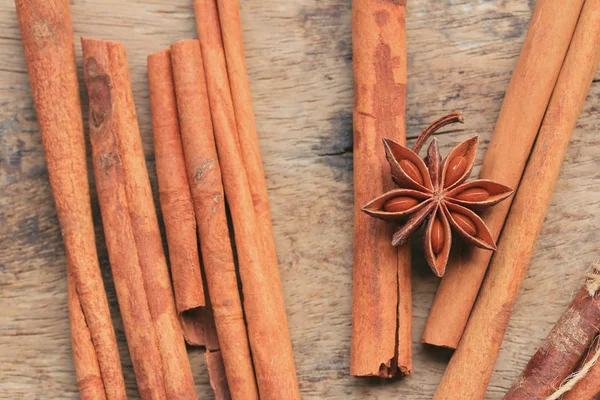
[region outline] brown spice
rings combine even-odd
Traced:
[[[248,333],[260,396],[263,399],[299,399],[300,397],[286,315],[280,286],[273,278],[273,267],[269,265],[273,260],[267,256],[261,240],[248,179],[241,153],[222,40],[216,0],[195,0],[194,5],[204,68],[219,160],[223,176],[223,182],[233,222],[242,286]]]
[[[171,45],[171,58],[181,130],[186,166],[200,239],[200,243],[209,295],[214,311],[214,317],[224,366],[232,399],[246,400],[257,399],[258,394],[239,292],[235,267],[225,207],[225,200],[221,173],[214,137],[200,46],[197,40],[183,40]],[[221,387],[220,380],[211,373],[209,368],[212,385],[216,388]]]
[[[15,4],[21,32],[38,123],[42,140],[48,173],[65,248],[68,277],[72,343],[75,367],[83,398],[97,395],[112,400],[126,399],[126,393],[116,339],[97,256],[88,182],[84,134],[74,49],[72,24],[68,0],[16,0]],[[39,35],[42,30],[53,33],[51,35]],[[100,377],[101,381],[94,383],[95,377]]]
[[[114,98],[124,96],[127,88],[116,87],[112,80],[112,73],[115,69],[126,68],[119,59],[115,59],[113,52],[123,51],[118,45],[96,40],[82,39],[84,77],[90,103],[89,125],[95,180],[101,211],[107,248],[130,354],[136,376],[139,391],[142,399],[166,399],[165,385],[161,357],[156,334],[150,311],[131,220],[125,186],[125,174],[119,147],[117,131],[124,128],[121,121],[120,111]]]
[[[600,13],[599,0],[586,1],[547,110],[519,189],[516,195],[498,247],[461,341],[449,364],[435,395],[434,400],[458,399],[483,399],[523,279],[532,255],[537,238],[540,232],[571,134],[575,127],[600,59]],[[542,375],[558,373],[561,367],[560,363],[555,365],[556,371],[551,367]],[[551,347],[552,351],[564,352],[559,348]]]
[[[383,152],[371,151],[380,145],[382,139],[386,137],[405,144],[406,49],[405,2],[383,2],[376,0],[353,0],[352,16],[353,63],[355,84],[354,133],[354,195],[355,199],[352,333],[350,373],[355,376],[376,376],[388,378],[395,376],[398,370],[405,375],[410,375],[412,370],[412,315],[410,246],[406,245],[396,249],[389,245],[389,238],[393,231],[385,222],[370,218],[361,211],[361,206],[376,195],[393,187],[392,179],[386,176],[387,167]],[[419,180],[417,173],[414,179]]]
[[[199,257],[195,215],[187,175],[180,132],[171,64],[171,57],[167,49],[148,56],[148,73],[153,126],[155,155],[161,207],[165,224],[171,267],[171,274],[175,291],[176,307],[187,343],[191,345],[204,346],[213,350],[219,349],[211,310],[206,307],[205,294],[202,279]]]
[[[524,45],[507,91],[493,136],[485,156],[479,178],[500,181],[512,188],[517,188],[554,87],[583,4],[583,0],[575,0],[567,3],[560,0],[538,0]],[[451,348],[457,348],[493,253],[483,249],[467,249],[463,247],[451,255],[446,273],[439,286],[422,338],[424,343]],[[482,213],[482,219],[489,228],[494,240],[498,239],[510,207],[512,199]]]
[[[425,161],[418,156],[420,148],[431,134],[441,127],[453,122],[462,122],[462,114],[454,112],[434,122],[419,135],[412,151],[388,139],[383,139],[393,179],[401,189],[393,189],[369,202],[362,210],[374,217],[389,221],[404,221],[403,225],[394,233],[392,242],[394,246],[404,244],[426,219],[429,218],[423,241],[426,259],[436,275],[443,276],[452,243],[451,228],[471,244],[490,250],[495,249],[495,244],[489,231],[479,216],[471,210],[492,206],[512,195],[512,189],[488,180],[477,180],[465,183],[472,169],[477,148],[478,136],[470,139],[457,146],[442,163],[436,138],[430,144]],[[466,201],[454,196],[472,190],[486,193],[485,200],[473,201],[472,196],[468,196]],[[391,211],[389,205],[397,202],[415,204],[410,208]],[[407,198],[414,200],[408,203]]]

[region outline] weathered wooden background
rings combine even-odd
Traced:
[[[274,220],[277,246],[300,385],[304,399],[431,399],[450,354],[418,343],[438,281],[421,260],[414,265],[414,376],[395,382],[355,379],[348,375],[351,313],[352,225],[352,107],[351,0],[294,0],[280,1],[242,0],[242,9],[247,55]],[[68,332],[64,252],[48,180],[13,2],[0,0],[0,399],[44,399],[77,398]],[[535,2],[531,0],[409,0],[408,8],[409,75],[407,109],[408,133],[413,138],[427,123],[453,109],[464,109],[467,124],[440,137],[444,153],[473,134],[480,134],[483,141],[479,162],[489,141],[511,73],[519,53]],[[567,154],[554,197],[487,393],[490,399],[500,399],[565,308],[588,265],[600,254],[600,137],[600,78],[593,85]],[[196,36],[191,0],[71,0],[75,35],[123,41],[127,46],[135,97],[152,183],[156,189],[145,56],[180,39]],[[130,397],[136,398],[135,382],[126,347],[101,230],[98,205],[92,193],[102,266],[121,349]],[[211,399],[202,353],[192,349],[190,355],[200,396]],[[415,242],[416,260],[422,254]]]

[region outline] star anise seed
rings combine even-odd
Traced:
[[[448,124],[463,121],[462,114],[454,111],[434,122],[420,134],[411,150],[389,139],[384,139],[384,145],[393,180],[399,187],[376,198],[363,207],[364,212],[374,217],[390,221],[402,223],[392,237],[393,246],[403,245],[409,238],[424,222],[428,220],[423,239],[425,256],[434,273],[440,277],[444,274],[452,243],[452,230],[474,246],[492,250],[496,249],[495,241],[482,219],[473,211],[494,205],[510,196],[513,190],[505,186],[488,180],[479,179],[465,183],[472,170],[478,144],[478,135],[460,144],[442,161],[439,151],[437,139],[433,139],[423,160],[418,154],[422,146],[435,131]]]

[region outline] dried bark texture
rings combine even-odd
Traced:
[[[107,398],[95,348],[90,335],[76,290],[74,277],[72,275],[72,269],[68,266],[67,278],[69,311],[70,328],[72,349],[76,375],[80,398],[84,400],[103,400]]]
[[[277,301],[284,302],[283,297],[269,203],[269,197],[261,155],[249,81],[244,51],[239,0],[217,0],[221,31],[226,60],[228,76],[231,88],[231,92],[241,153],[248,179],[258,226],[268,263],[271,280],[277,287],[274,294],[282,297]]]
[[[183,40],[171,46],[171,58],[186,166],[200,238],[200,243],[209,296],[212,304],[220,348],[232,398],[243,400],[257,399],[258,395],[238,285],[227,220],[222,179],[216,147],[200,46],[197,40]]]
[[[130,355],[136,375],[139,393],[142,399],[166,399],[165,387],[161,356],[157,336],[150,312],[143,274],[138,255],[127,199],[124,168],[120,152],[118,131],[125,128],[120,114],[124,112],[115,97],[123,96],[127,88],[116,87],[118,80],[114,80],[113,71],[127,66],[122,64],[122,60],[116,53],[123,51],[120,45],[94,40],[82,39],[84,78],[90,103],[89,124],[95,180],[101,211],[105,238],[115,286],[118,297]]]
[[[86,375],[88,370],[98,367],[101,381],[97,391],[110,400],[126,398],[125,388],[115,335],[98,261],[90,202],[84,136],[74,51],[72,26],[68,0],[30,1],[19,0],[15,2],[40,132],[42,139],[48,172],[70,272],[72,289],[70,298],[72,325],[72,343],[76,371],[79,377]],[[92,349],[85,340],[86,336],[90,338]]]
[[[299,399],[300,397],[287,320],[280,283],[274,281],[272,259],[267,256],[262,243],[248,178],[241,151],[232,101],[217,9],[216,0],[194,0],[194,6],[215,136],[225,191],[233,222],[240,274],[242,284],[248,334],[259,391],[261,399]]]
[[[600,329],[600,294],[590,297],[585,287],[578,294],[544,341],[539,349],[533,356],[515,383],[505,396],[504,400],[529,399],[544,399],[556,391],[565,378],[572,373],[585,355],[590,345]],[[571,399],[590,399],[594,396],[578,396]]]
[[[232,399],[229,389],[226,377],[226,373],[221,352],[219,351],[206,351],[205,356],[207,366],[210,379],[211,386],[215,395],[215,400],[227,400]]]
[[[412,368],[411,337],[412,323],[410,251],[410,244],[405,245],[398,249],[390,245],[394,227],[388,223],[371,218],[361,211],[361,207],[374,198],[394,187],[389,172],[382,143],[382,138],[389,138],[404,145],[406,141],[405,116],[405,103],[407,72],[405,17],[406,2],[384,2],[373,0],[354,0],[352,8],[352,29],[355,90],[354,127],[354,244],[352,335],[350,373],[355,376],[377,376],[389,378],[395,375],[398,368],[405,375],[410,374]]]
[[[148,72],[154,139],[154,144],[161,208],[166,231],[173,284],[175,292],[176,307],[187,344],[206,346],[212,349],[218,348],[211,311],[206,307],[205,294],[202,279],[198,248],[198,240],[195,215],[187,176],[180,131],[172,72],[170,54],[168,49],[152,54],[148,57]]]
[[[480,178],[492,180],[516,190],[518,186],[563,62],[584,1],[578,0],[568,3],[558,0],[538,0],[523,48],[505,96],[500,114],[480,172]],[[457,248],[449,261],[446,274],[440,283],[422,338],[424,343],[451,348],[456,348],[463,333],[493,253],[488,250]],[[514,197],[481,214],[494,239],[498,239]]]
[[[167,399],[196,399],[197,395],[181,329],[175,307],[172,287],[165,257],[141,141],[131,86],[125,48],[122,44],[107,43],[111,57],[111,66],[109,78],[112,84],[112,99],[117,115],[119,127],[116,131],[120,161],[123,169],[128,208],[143,278],[143,283],[147,294],[148,304],[157,338],[157,342],[161,355]]]
[[[524,277],[543,223],[569,141],[584,103],[600,58],[600,10],[597,0],[587,1],[584,7],[553,93],[519,189],[516,195],[498,247],[461,341],[449,364],[435,395],[434,400],[451,399],[483,399],[511,316],[518,292]],[[594,319],[592,314],[584,317],[590,321]],[[587,348],[586,340],[581,339],[582,345]],[[518,398],[537,398],[528,396]],[[597,308],[592,312],[599,313]]]
[[[600,365],[597,361],[583,378],[570,391],[563,395],[562,400],[576,400],[587,399],[596,400],[600,399]],[[596,339],[592,341],[592,345],[588,350],[586,357],[582,360],[581,365],[584,365],[588,360],[590,358],[594,356],[598,350],[598,343],[599,337],[596,337]],[[600,317],[595,320],[596,324],[596,330],[600,330]]]

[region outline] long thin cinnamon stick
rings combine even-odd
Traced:
[[[507,91],[493,136],[485,157],[479,178],[493,180],[513,188],[517,188],[562,65],[584,1],[538,0],[524,45]],[[452,255],[434,300],[422,339],[424,343],[451,348],[456,348],[463,333],[493,253],[484,249],[458,248]],[[482,217],[495,239],[499,237],[511,204],[511,199],[482,213]]]
[[[130,354],[137,380],[140,396],[144,399],[166,399],[164,379],[160,352],[157,341],[157,336],[150,312],[130,216],[125,186],[125,174],[119,148],[118,130],[125,129],[122,113],[115,98],[123,95],[127,89],[117,87],[113,79],[113,70],[124,67],[113,53],[122,50],[115,45],[102,41],[82,39],[84,75],[90,104],[89,124],[95,180],[101,211],[107,248]]]
[[[584,356],[594,338],[600,330],[600,291],[590,296],[588,288],[584,286],[577,295],[543,342],[540,348],[533,356],[519,377],[505,396],[503,400],[532,399],[544,399],[555,392],[560,385],[575,369]],[[589,399],[593,396],[578,396],[571,399]],[[600,268],[594,273],[600,276]]]
[[[571,134],[574,129],[600,59],[600,13],[599,0],[588,0],[585,4],[556,85],[520,186],[515,198],[500,241],[472,314],[459,345],[450,362],[434,398],[438,400],[447,399],[483,399],[513,308],[521,284],[538,238]]]
[[[353,0],[353,48],[355,91],[354,124],[354,185],[355,189],[354,238],[353,298],[352,337],[350,373],[355,376],[377,376],[389,378],[395,375],[398,368],[405,375],[410,374],[412,367],[411,338],[412,322],[410,252],[409,244],[398,249],[391,246],[393,227],[382,221],[371,218],[361,211],[361,207],[376,196],[394,187],[392,180],[386,177],[387,164],[382,146],[382,139],[386,137],[401,143],[406,142],[405,121],[405,105],[407,70],[405,13],[406,1]]]
[[[269,261],[271,279],[278,287],[274,294],[283,295],[281,285],[270,210],[268,191],[262,162],[250,87],[244,51],[240,10],[238,0],[217,0],[219,17],[233,104],[241,152],[249,183],[258,225],[266,255]],[[283,302],[283,297],[279,301]]]
[[[207,307],[201,273],[195,215],[186,170],[177,112],[177,108],[169,50],[164,50],[148,56],[148,72],[156,165],[161,207],[166,230],[173,284],[175,292],[176,306],[186,340],[190,345],[204,346],[213,350],[219,349],[211,310]]]
[[[200,242],[209,296],[212,303],[220,347],[232,399],[247,400],[257,399],[258,395],[246,329],[239,292],[236,273],[227,220],[222,180],[213,131],[207,90],[200,46],[197,40],[184,40],[171,45],[171,58],[174,82],[188,179],[190,186],[200,238]],[[211,372],[211,382],[216,387],[220,387],[217,380],[212,379],[215,372]]]
[[[233,108],[217,9],[216,0],[195,0],[194,4],[198,33],[200,42],[218,154],[222,172],[224,186],[233,222],[239,263],[248,333],[260,395],[261,399],[296,399],[300,398],[283,296],[279,293],[281,285],[276,282],[271,272],[275,267],[269,265],[274,261],[267,257],[262,244],[248,179],[242,157]]]
[[[74,51],[72,26],[68,0],[17,0],[15,2],[29,73],[35,107],[44,149],[48,172],[64,243],[72,293],[70,304],[80,303],[79,311],[71,312],[73,353],[86,351],[80,345],[79,336],[90,337],[93,349],[88,349],[90,357],[74,356],[75,368],[78,373],[95,367],[87,362],[93,363],[94,356],[97,361],[104,394],[108,400],[125,399],[126,393],[115,335],[98,261],[90,202],[84,136]]]

